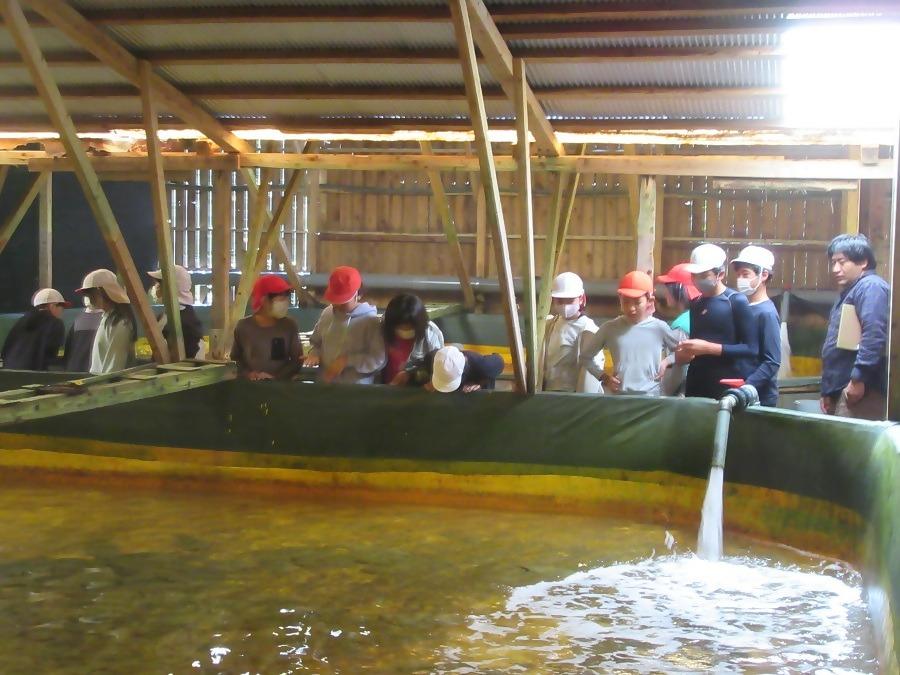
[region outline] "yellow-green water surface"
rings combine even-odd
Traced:
[[[400,505],[304,501],[240,497],[22,486],[3,488],[0,500],[0,673],[209,673],[618,672],[874,672],[876,668],[859,577],[844,565],[744,540],[727,539],[725,563],[709,564],[690,555],[696,533],[673,530],[675,554],[667,547],[665,527],[583,516]]]

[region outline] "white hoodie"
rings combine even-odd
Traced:
[[[318,356],[320,360],[320,372],[324,372],[335,360],[344,355],[347,359],[347,367],[332,381],[336,383],[365,384],[372,384],[386,362],[386,358],[381,326],[375,307],[368,303],[361,303],[349,313],[335,312],[331,305],[325,308],[315,326],[310,339],[311,347],[310,354]]]

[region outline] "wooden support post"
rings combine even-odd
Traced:
[[[325,204],[321,187],[325,179],[325,172],[317,170],[306,170],[304,177],[304,184],[302,190],[306,206],[305,220],[306,226],[305,249],[307,272],[314,273],[318,271],[318,242],[321,225],[325,220]]]
[[[460,282],[464,303],[467,309],[474,309],[475,302],[474,293],[465,264],[456,227],[439,170],[429,169],[427,172],[436,209],[441,219],[442,226],[449,245],[452,259]],[[420,141],[420,149],[424,155],[434,155],[430,141]]]
[[[892,198],[890,238],[891,264],[891,312],[889,332],[888,385],[888,396],[887,419],[900,422],[900,298],[897,293],[900,288],[900,243],[897,238],[900,234],[900,125],[898,125],[898,141],[894,148],[894,176]]]
[[[477,172],[472,174],[471,182],[473,187],[473,195],[475,210],[475,272],[477,277],[486,278],[489,270],[487,253],[488,249],[486,197],[480,177]]]
[[[231,171],[216,171],[213,176],[212,288],[212,296],[210,344],[210,356],[215,359],[223,359],[230,339],[229,309],[231,304],[230,279],[231,263],[231,216],[232,194]]]
[[[526,392],[522,339],[520,331],[506,231],[501,204],[499,188],[488,132],[487,120],[471,27],[468,14],[468,0],[451,0],[450,6],[461,59],[470,113],[473,125],[487,207],[488,221],[491,227],[498,276],[514,370],[515,388],[521,392]]]
[[[656,178],[652,176],[641,176],[639,187],[639,211],[636,226],[636,258],[635,269],[643,271],[652,276],[657,265],[654,260],[654,249],[656,242],[657,209],[663,206],[657,203],[657,189]]]
[[[39,205],[38,220],[38,274],[39,280],[38,284],[40,288],[48,288],[53,286],[53,240],[52,215],[53,211],[52,188],[52,174],[49,174],[40,191],[38,201]]]
[[[842,191],[841,196],[841,232],[849,234],[855,234],[859,233],[860,219],[860,182],[856,180],[855,189]],[[848,153],[848,158],[859,160],[861,156],[861,151],[859,145],[850,149]]]
[[[536,352],[539,356],[538,367],[538,381],[543,382],[543,351],[546,329],[546,325],[551,303],[551,294],[552,286],[555,275],[554,271],[556,263],[556,243],[559,237],[560,223],[562,212],[562,205],[566,200],[565,194],[570,177],[563,174],[557,174],[556,186],[550,208],[550,222],[545,236],[543,254],[543,264],[540,291],[537,309],[537,345]]]
[[[121,231],[98,178],[77,136],[75,127],[65,108],[62,97],[27,21],[18,0],[1,0],[0,8],[6,28],[12,36],[43,102],[50,120],[59,132],[61,140],[68,154],[76,162],[75,171],[89,205],[103,235],[139,320],[142,324],[155,358],[160,362],[168,359],[168,350],[151,308],[140,277],[125,243]]]
[[[629,225],[635,228],[639,214],[640,206],[640,175],[627,174],[620,177],[626,189],[628,196]],[[634,145],[623,145],[623,155],[628,156],[637,156],[637,147]]]
[[[45,184],[49,179],[50,173],[42,173],[34,176],[25,193],[17,206],[0,226],[0,254],[5,248]]]
[[[185,359],[185,352],[180,309],[178,284],[174,266],[168,203],[163,163],[158,135],[158,114],[149,81],[153,69],[149,62],[142,61],[140,65],[144,85],[141,89],[142,108],[150,170],[148,178],[153,209],[159,265],[162,275],[163,298],[169,331],[168,348],[170,360],[180,361]]]
[[[581,173],[575,173],[572,177],[564,198],[561,203],[562,211],[559,217],[559,228],[556,242],[555,257],[553,272],[554,278],[559,272],[559,268],[565,244],[567,237],[581,176]],[[579,149],[582,155],[586,150],[586,145],[582,144]]]
[[[538,346],[534,238],[532,179],[530,157],[530,137],[528,123],[527,86],[524,60],[515,59],[513,68],[516,81],[515,99],[517,144],[516,148],[517,166],[517,180],[519,185],[518,206],[522,225],[523,285],[525,327],[526,383],[527,392],[531,394],[538,392],[537,344]]]
[[[665,233],[664,232],[665,176],[655,176],[656,190],[655,226],[653,248],[653,262],[654,266],[653,271],[654,278],[665,271],[662,267],[662,250]]]
[[[6,180],[10,169],[10,165],[6,164],[7,165],[0,165],[0,193],[1,193]]]

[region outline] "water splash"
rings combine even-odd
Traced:
[[[557,582],[544,582],[513,589],[502,610],[489,615],[469,617],[470,634],[444,648],[438,672],[527,672],[535,667],[543,672],[611,672],[624,669],[630,672],[812,672],[821,667],[832,672],[871,672],[876,668],[874,657],[863,639],[867,617],[858,575],[842,568],[837,577],[831,568],[810,572],[793,567],[772,567],[767,560],[744,558],[711,563],[688,554],[600,568],[574,574]]]
[[[701,522],[698,537],[697,553],[701,559],[713,562],[720,560],[723,554],[723,497],[724,471],[722,467],[713,466],[710,471],[706,494],[703,502]]]

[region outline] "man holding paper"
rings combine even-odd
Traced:
[[[888,334],[890,289],[887,283],[875,274],[876,260],[868,239],[863,235],[844,234],[833,238],[827,250],[832,273],[840,289],[840,296],[831,310],[828,329],[822,352],[821,408],[823,413],[846,417],[876,420],[884,420],[886,415],[887,338]]]

